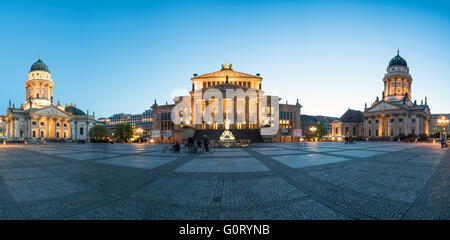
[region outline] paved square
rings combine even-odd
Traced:
[[[266,171],[270,170],[254,158],[208,158],[204,158],[198,158],[191,160],[187,163],[175,170],[179,172],[218,172],[216,173],[224,172],[222,173],[231,172],[247,172]]]
[[[136,156],[130,156],[111,159],[94,161],[97,163],[108,164],[119,166],[122,166],[140,168],[150,169],[161,166],[162,165],[170,162],[176,159],[177,158],[171,157],[159,157],[145,156],[140,155]]]
[[[382,154],[382,152],[371,151],[361,150],[345,150],[347,151],[343,151],[334,153],[334,154],[348,156],[354,157],[365,158],[373,156],[380,154]]]
[[[450,159],[448,149],[442,149],[436,144],[409,144],[393,142],[359,142],[352,144],[318,142],[305,144],[292,143],[254,144],[245,148],[217,148],[213,153],[162,153],[163,145],[125,144],[64,144],[0,146],[0,219],[443,219],[450,220]]]
[[[272,157],[273,159],[278,161],[292,168],[301,168],[305,167],[321,165],[326,164],[340,162],[349,160],[351,159],[346,158],[331,156],[320,154],[305,154],[303,155],[296,155],[282,156]]]

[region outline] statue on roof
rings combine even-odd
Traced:
[[[220,66],[223,68],[220,70],[232,70],[232,64],[231,64],[227,62],[226,62]]]

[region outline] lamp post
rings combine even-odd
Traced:
[[[447,137],[447,134],[446,127],[449,123],[449,119],[446,119],[445,116],[442,116],[441,118],[437,120],[437,122],[441,127],[444,133],[445,139],[446,141]],[[442,130],[440,136],[442,139]]]
[[[313,134],[314,135],[317,129],[317,127],[315,126],[310,127],[309,129]]]
[[[141,141],[143,130],[144,129],[140,128],[135,131],[139,134],[139,143],[141,143]]]

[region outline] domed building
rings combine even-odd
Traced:
[[[427,99],[418,104],[416,100],[412,101],[412,84],[413,80],[409,72],[409,68],[405,59],[400,56],[398,51],[396,56],[393,57],[389,62],[386,73],[383,79],[384,87],[381,99],[378,96],[373,104],[369,107],[365,106],[364,113],[364,135],[369,138],[384,137],[388,137],[392,138],[401,134],[407,135],[412,134],[416,135],[423,134],[429,134],[430,114],[430,109],[427,103]]]
[[[7,139],[13,141],[20,141],[27,140],[31,141],[40,139],[55,140],[71,140],[75,141],[82,140],[86,141],[89,140],[89,129],[95,124],[94,115],[87,114],[73,105],[62,106],[59,101],[55,105],[53,97],[54,83],[47,65],[39,58],[31,67],[25,84],[26,92],[25,104],[23,104],[18,108],[10,101],[5,118],[6,129],[5,133]]]

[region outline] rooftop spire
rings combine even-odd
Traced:
[[[397,56],[399,56],[399,47],[397,51]]]

